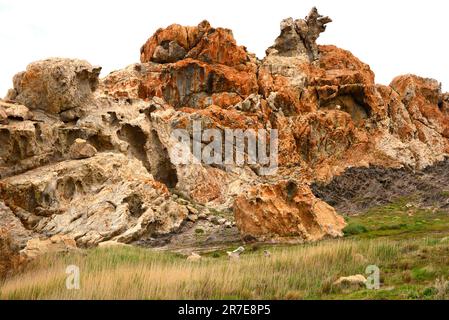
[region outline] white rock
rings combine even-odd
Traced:
[[[346,277],[342,277],[335,281],[333,285],[335,286],[344,287],[362,287],[366,285],[367,280],[363,275],[357,274],[359,275],[355,275]]]
[[[187,257],[187,261],[199,261],[203,258],[198,254],[193,252]]]

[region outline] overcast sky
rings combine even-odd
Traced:
[[[207,0],[125,0],[0,0],[0,98],[12,85],[12,76],[23,69],[32,61],[56,56],[85,59],[92,63],[103,67],[102,77],[112,71],[139,61],[139,48],[157,28],[167,26],[172,23],[187,25],[196,25],[205,18],[214,26],[231,28],[238,43],[263,58],[265,49],[271,45],[279,33],[279,23],[285,17],[302,18],[307,14],[312,6],[317,6],[321,14],[330,16],[334,20],[317,42],[324,44],[331,44],[349,50],[363,61],[369,64],[375,73],[377,83],[388,84],[396,75],[411,73],[434,78],[443,83],[443,89],[449,92],[449,47],[447,34],[449,30],[448,1],[434,0],[381,0],[371,1],[349,0],[273,0],[269,1],[233,0],[219,1]]]

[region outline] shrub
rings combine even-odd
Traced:
[[[360,224],[351,224],[351,223],[347,225],[343,230],[345,236],[355,235],[368,232],[367,228],[364,226]]]

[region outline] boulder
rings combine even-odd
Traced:
[[[92,157],[97,153],[97,150],[90,144],[89,144],[86,140],[77,138],[74,142],[70,148],[69,153],[69,157],[72,159],[84,159]]]
[[[27,107],[26,107],[22,105],[15,105],[6,109],[6,113],[8,116],[8,118],[22,120],[28,120],[32,118],[32,114]]]
[[[6,114],[6,117],[15,120],[22,120],[22,121],[31,119],[33,115],[32,114],[27,107],[24,106],[19,104],[14,104],[5,102],[0,100],[0,113],[0,121],[4,120]]]
[[[18,102],[26,106],[31,109],[39,109],[44,110],[50,113],[57,114],[63,111],[82,106],[92,100],[92,94],[96,89],[98,85],[98,79],[101,69],[100,67],[94,67],[84,60],[57,58],[53,58],[31,63],[24,72],[20,72],[14,76],[14,90],[10,91],[7,98]]]
[[[336,213],[332,207],[315,197],[307,186],[299,184],[293,181],[283,181],[276,184],[266,184],[257,186],[251,189],[247,193],[237,197],[234,206],[234,213],[237,226],[244,238],[253,238],[264,241],[271,240],[315,241],[328,237],[337,237],[342,236],[342,230],[346,225],[344,219]]]
[[[76,243],[74,239],[70,237],[61,235],[56,235],[46,239],[35,238],[28,241],[26,247],[20,252],[22,256],[27,259],[31,259],[47,254],[52,253],[67,252],[72,251],[77,249]]]
[[[334,286],[342,288],[350,288],[352,287],[361,288],[365,287],[367,280],[364,276],[359,274],[360,275],[356,275],[345,277],[341,277],[336,281],[333,284]]]

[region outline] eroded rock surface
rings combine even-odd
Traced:
[[[28,240],[38,238],[44,241],[56,236],[68,236],[80,247],[96,246],[102,243],[130,243],[154,246],[191,246],[214,245],[236,240],[239,235],[246,240],[309,241],[340,236],[345,223],[331,205],[338,205],[334,198],[320,194],[321,199],[315,197],[309,185],[315,183],[324,185],[351,168],[406,168],[419,171],[443,159],[449,152],[449,95],[442,92],[438,81],[411,75],[398,76],[389,86],[375,84],[374,71],[348,51],[329,45],[317,45],[316,40],[331,20],[313,9],[306,18],[282,20],[280,35],[261,61],[238,44],[229,29],[212,27],[206,20],[191,28],[175,24],[156,31],[141,48],[140,61],[98,80],[99,69],[84,61],[58,58],[35,62],[14,77],[14,87],[0,104],[0,225],[9,228],[17,247],[24,248]],[[223,136],[226,129],[255,130],[278,129],[278,167],[275,175],[263,175],[261,165],[211,164],[203,163],[181,164],[176,161],[174,151],[178,141],[172,132],[182,128],[193,142],[193,124],[196,120],[203,129],[217,129]],[[202,148],[212,141],[199,137]]]
[[[87,62],[82,60],[53,58],[32,63],[28,66],[26,71],[17,74],[13,79],[14,87],[8,94],[7,99],[14,100],[25,105],[30,108],[35,109],[41,109],[53,113],[58,113],[81,106],[86,103],[90,99],[98,84],[98,78],[101,68],[99,67],[93,67]]]
[[[111,95],[145,99],[156,96],[163,99],[175,108],[187,107],[198,108],[204,108],[213,104],[222,107],[229,107],[242,101],[245,97],[258,92],[257,77],[257,62],[254,55],[248,53],[244,47],[237,45],[231,30],[222,28],[212,28],[206,20],[195,27],[186,27],[175,24],[164,29],[160,29],[141,47],[141,64],[134,65],[127,68],[126,72],[120,71],[112,73],[105,79],[106,89]]]
[[[1,197],[17,218],[18,217],[26,228],[48,236],[62,234],[70,236],[81,246],[91,246],[107,240],[119,240],[126,243],[135,240],[145,234],[153,235],[168,233],[178,228],[187,215],[187,209],[173,201],[166,187],[155,181],[138,160],[129,159],[121,154],[103,153],[93,158],[75,161],[64,161],[54,165],[42,167],[1,181]]]
[[[345,225],[344,219],[336,213],[332,207],[321,200],[315,198],[307,186],[301,186],[292,181],[283,181],[274,185],[261,185],[249,190],[247,194],[237,197],[234,206],[237,225],[245,237],[257,239],[275,239],[279,237],[285,240],[313,241],[322,239],[326,237],[337,237],[342,236],[341,230]]]

